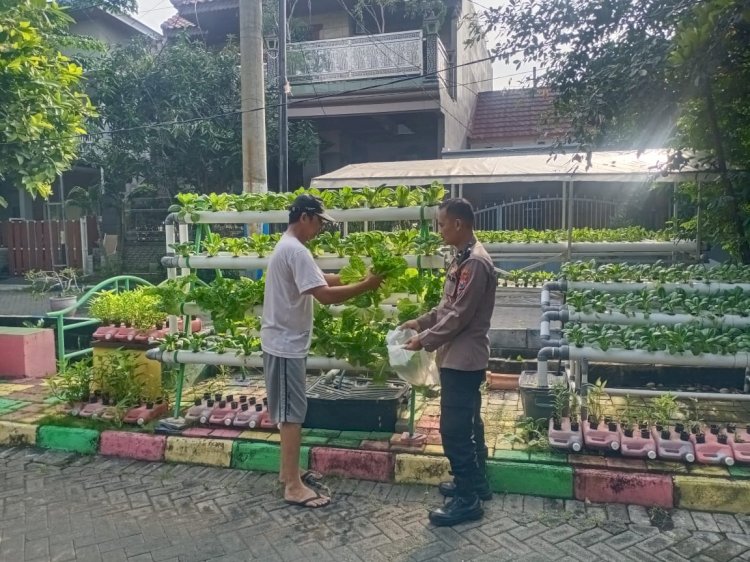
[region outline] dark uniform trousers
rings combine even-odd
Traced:
[[[441,407],[440,430],[444,452],[449,460],[456,487],[456,495],[466,497],[474,495],[475,486],[485,477],[485,463],[488,453],[484,437],[484,426],[481,416],[481,400],[480,385],[485,379],[486,370],[474,371],[466,371],[444,368],[440,368],[441,396]]]

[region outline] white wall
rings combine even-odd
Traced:
[[[445,130],[445,137],[444,148],[454,150],[468,147],[468,136],[478,93],[483,91],[492,90],[492,66],[489,60],[483,62],[459,67],[456,72],[457,93],[456,100],[452,100],[447,91],[441,90],[441,103],[444,108]],[[487,58],[489,54],[484,40],[467,47],[464,43],[469,39],[470,33],[468,24],[462,20],[463,16],[475,12],[471,3],[464,1],[461,14],[458,21],[456,65],[463,65],[469,62]]]

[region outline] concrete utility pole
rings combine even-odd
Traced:
[[[243,192],[263,193],[267,191],[266,144],[265,110],[251,111],[265,106],[265,95],[263,63],[262,14],[262,0],[239,0],[241,75],[241,87],[243,179]]]

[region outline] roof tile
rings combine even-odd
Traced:
[[[554,97],[547,88],[531,88],[498,91],[481,92],[478,97],[472,122],[470,138],[474,140],[495,140],[522,137],[538,137],[562,134],[567,130],[567,123],[555,122],[544,123],[545,117],[552,117]]]

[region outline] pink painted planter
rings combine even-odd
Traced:
[[[553,419],[549,419],[549,424],[548,435],[550,446],[556,449],[566,450],[576,452],[581,452],[583,445],[583,436],[579,425],[578,430],[575,431],[571,429],[570,418],[561,418],[561,430],[554,430],[554,423]]]
[[[41,378],[54,375],[57,371],[55,356],[55,343],[53,329],[22,328],[0,327],[0,356],[2,360],[0,364],[0,379],[11,378]]]
[[[596,428],[591,428],[589,421],[582,422],[583,437],[586,447],[602,450],[618,451],[620,447],[619,434],[616,427],[612,432],[604,422],[600,422]]]
[[[100,453],[104,455],[128,458],[147,461],[162,461],[164,458],[164,453],[167,439],[166,436],[137,433],[113,431],[105,431],[101,433],[100,444]]]
[[[671,476],[640,473],[629,473],[583,468],[576,468],[574,476],[574,493],[577,500],[606,503],[622,503],[646,506],[655,506],[670,509],[674,506],[673,489]]]
[[[654,427],[651,428],[652,436],[656,444],[658,457],[663,459],[687,462],[691,463],[695,461],[695,451],[691,441],[680,440],[680,435],[672,429],[670,429],[670,438],[666,439],[662,438],[660,432]]]
[[[744,463],[750,463],[750,430],[739,430],[736,432],[742,436],[742,442],[737,442],[734,434],[729,434],[729,444],[732,449],[733,456],[737,462]]]
[[[656,444],[648,430],[647,437],[643,437],[640,429],[634,429],[632,437],[627,437],[622,429],[618,424],[619,437],[621,446],[620,451],[622,455],[627,457],[655,459],[657,458]]]
[[[123,423],[143,425],[166,414],[168,410],[167,404],[163,402],[154,404],[148,403],[129,410],[123,419]]]
[[[732,466],[735,462],[731,446],[728,441],[724,444],[718,442],[718,436],[709,431],[704,433],[705,443],[699,443],[696,434],[690,434],[690,441],[694,446],[696,459],[699,463],[706,464],[723,465]]]
[[[231,426],[233,420],[237,412],[236,408],[233,409],[231,404],[222,401],[212,412],[208,422],[213,425]]]
[[[311,451],[311,468],[325,474],[335,475],[350,478],[384,482],[390,482],[394,480],[395,462],[395,457],[390,453],[378,451],[368,451],[349,449],[342,449],[322,447],[314,447]]]

